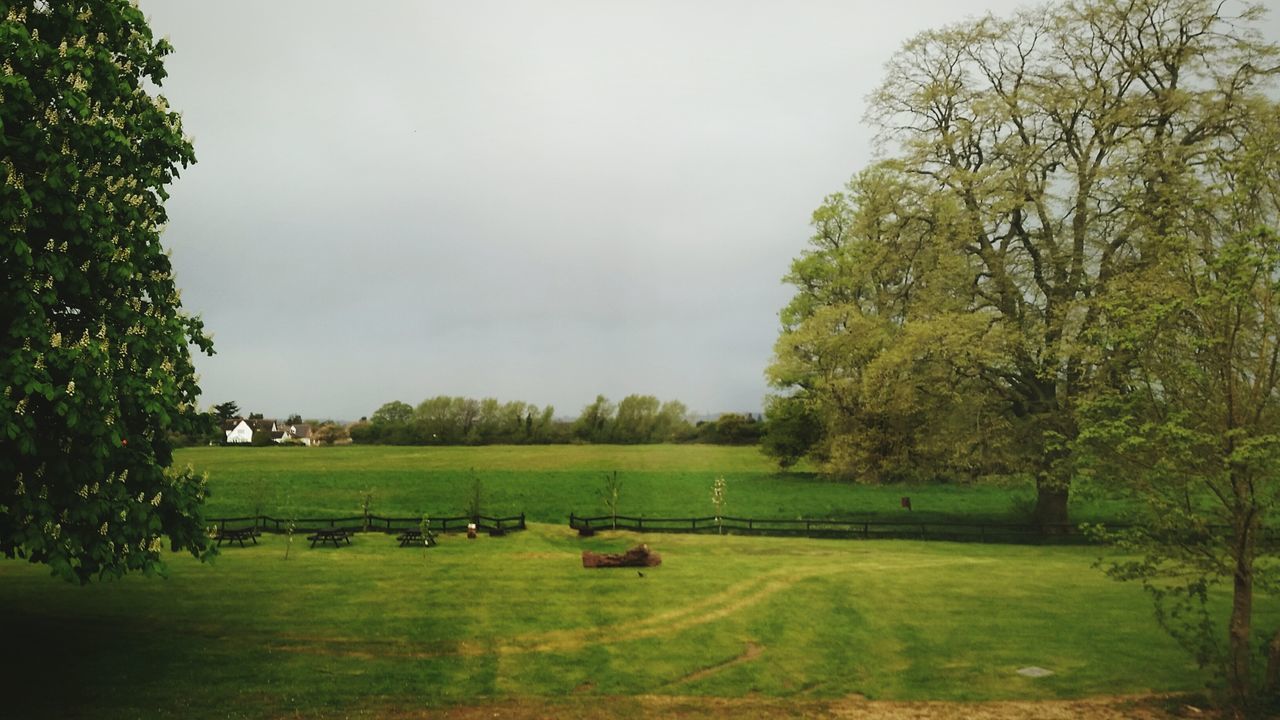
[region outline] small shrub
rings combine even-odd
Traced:
[[[1034,517],[1036,505],[1036,498],[1032,495],[1014,494],[1010,500],[1010,512],[1015,520],[1025,522],[1030,522]]]

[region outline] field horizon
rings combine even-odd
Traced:
[[[402,517],[461,515],[468,504],[473,478],[482,481],[485,514],[514,515],[525,513],[532,522],[567,523],[571,512],[580,516],[606,514],[602,491],[605,473],[617,472],[622,482],[619,514],[676,517],[714,515],[711,487],[717,477],[725,477],[727,487],[724,514],[742,517],[936,521],[1025,522],[1035,499],[1031,481],[1006,480],[990,483],[863,484],[824,477],[806,466],[783,472],[755,446],[666,445],[582,445],[446,447],[348,446],[309,448],[253,448],[197,447],[176,450],[174,462],[210,474],[206,516],[223,517],[265,514],[281,517],[344,517],[359,513],[367,494],[373,514]],[[1072,522],[1119,521],[1127,505],[1097,488],[1081,483],[1071,502]],[[901,498],[911,497],[911,510],[902,508]]]

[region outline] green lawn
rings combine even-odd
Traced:
[[[269,515],[340,516],[357,514],[365,490],[372,490],[375,514],[403,516],[462,514],[473,473],[482,480],[487,496],[486,511],[498,515],[526,513],[532,522],[565,523],[570,512],[585,515],[605,513],[600,494],[604,472],[618,471],[623,483],[620,513],[656,516],[712,515],[711,484],[719,474],[728,480],[726,514],[766,518],[965,519],[989,521],[1024,521],[1016,506],[1020,500],[1024,511],[1035,495],[1030,484],[968,485],[871,486],[828,480],[807,471],[781,473],[757,448],[696,445],[603,446],[573,445],[565,446],[259,448],[191,448],[178,451],[176,461],[210,473],[209,516],[253,515],[258,508]],[[1074,522],[1115,520],[1122,509],[1118,502],[1081,486],[1071,505]],[[910,516],[899,505],[902,496],[911,496],[913,509]]]
[[[211,566],[176,557],[167,580],[136,577],[81,588],[51,578],[43,568],[16,561],[0,562],[0,624],[10,661],[1,681],[8,717],[178,718],[379,716],[403,710],[515,698],[666,695],[834,699],[856,693],[879,699],[1035,699],[1198,689],[1203,681],[1186,656],[1155,626],[1148,600],[1136,586],[1112,583],[1091,567],[1095,549],[668,535],[609,535],[582,541],[563,526],[537,525],[504,538],[448,536],[434,549],[398,548],[391,536],[369,533],[340,549],[309,549],[299,536],[285,561],[285,536],[267,535],[256,548],[226,548]],[[646,539],[666,562],[640,577],[635,570],[584,570],[578,559],[582,548],[615,550]],[[1052,677],[1029,680],[1014,673],[1028,664],[1052,669]]]
[[[728,513],[760,517],[906,518],[898,498],[911,495],[916,519],[1016,520],[1015,498],[1030,498],[1030,488],[1014,486],[864,486],[828,481],[808,472],[779,473],[755,448],[696,446],[590,446],[450,448],[186,449],[176,459],[211,474],[210,516],[248,514],[353,515],[370,489],[375,514],[451,516],[463,509],[472,471],[483,481],[491,514],[528,512],[532,529],[502,538],[446,536],[437,549],[399,548],[390,535],[360,534],[349,548],[312,549],[298,536],[285,561],[286,537],[268,534],[256,548],[225,548],[211,566],[176,555],[166,580],[139,578],[73,587],[22,561],[0,561],[0,627],[10,661],[0,677],[4,717],[112,718],[375,717],[466,706],[473,717],[488,702],[579,703],[546,712],[575,715],[573,708],[635,716],[652,697],[783,699],[792,710],[857,695],[890,700],[1044,699],[1200,689],[1205,678],[1155,624],[1148,598],[1135,586],[1111,582],[1091,566],[1101,548],[665,535],[610,534],[582,540],[564,525],[569,512],[601,513],[602,473],[617,470],[623,479],[622,512],[653,516],[709,514],[712,479],[727,477]],[[643,539],[667,560],[642,577],[633,570],[583,570],[581,549],[618,550]],[[1114,519],[1120,505],[1085,489],[1071,506],[1076,520]],[[1273,599],[1258,598],[1259,628],[1280,618]],[[1032,664],[1056,673],[1033,681],[1014,672]]]

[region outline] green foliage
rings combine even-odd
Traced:
[[[1280,152],[1280,130],[1269,117],[1249,140],[1225,185],[1206,187],[1201,209],[1220,215],[1220,222],[1200,225],[1204,232],[1190,243],[1161,244],[1140,284],[1152,302],[1120,314],[1097,338],[1113,350],[1111,368],[1118,386],[1086,404],[1077,452],[1089,462],[1089,471],[1118,478],[1139,504],[1138,528],[1118,535],[1121,548],[1142,558],[1115,561],[1108,570],[1116,579],[1140,581],[1156,601],[1160,622],[1203,664],[1225,677],[1235,704],[1245,707],[1255,700],[1257,687],[1272,695],[1280,690],[1252,660],[1255,649],[1280,638],[1280,623],[1258,628],[1253,619],[1253,593],[1280,590],[1274,557],[1274,535],[1280,527],[1280,402],[1276,360],[1280,355],[1280,238],[1269,228],[1222,233],[1221,229],[1260,220],[1280,221],[1280,169],[1273,160]],[[1230,588],[1234,601],[1223,634],[1221,618],[1209,614],[1207,595],[1223,587]],[[1266,194],[1256,185],[1243,194],[1237,179],[1243,171],[1252,179],[1271,174]],[[1280,654],[1272,654],[1270,673],[1280,672]],[[1270,170],[1249,167],[1256,162]]]
[[[722,516],[726,500],[726,488],[727,484],[724,476],[717,476],[712,484],[711,499],[714,509],[718,525]]]
[[[691,430],[687,407],[678,401],[659,402],[655,396],[629,395],[616,406],[600,395],[573,424],[556,420],[554,406],[539,407],[522,401],[501,402],[493,398],[475,399],[463,397],[439,396],[425,400],[415,408],[401,402],[387,403],[374,413],[369,422],[353,424],[350,429],[352,441],[360,444],[431,445],[545,444],[579,442],[631,444],[668,442],[686,437]]]
[[[407,424],[413,420],[414,414],[413,408],[404,402],[392,401],[383,405],[371,415],[370,422],[374,424],[395,425],[402,425]]]
[[[676,400],[661,402],[655,396],[631,394],[624,398],[616,407],[602,395],[585,408],[573,425],[573,437],[584,442],[630,444],[670,442],[683,436],[690,431],[687,406]]]
[[[317,444],[323,444],[334,445],[350,438],[349,429],[335,422],[327,421],[322,423],[312,431],[312,440]]]
[[[378,442],[378,433],[370,422],[362,420],[351,424],[346,429],[351,440],[356,444],[374,444]]]
[[[354,423],[349,430],[353,442],[367,444],[424,445],[536,444],[568,441],[558,436],[553,406],[542,408],[520,401],[501,403],[492,397],[479,400],[462,397],[437,396],[424,401],[415,408],[401,401],[387,403],[374,413],[369,423]]]
[[[822,439],[823,426],[819,417],[801,397],[783,396],[773,396],[768,399],[766,411],[766,421],[761,447],[764,454],[775,459],[781,468],[786,469],[793,466],[813,451]]]
[[[698,423],[696,430],[696,439],[700,442],[715,444],[738,445],[758,444],[764,431],[764,425],[753,416],[733,413],[724,413],[715,420]]]
[[[577,439],[582,441],[599,443],[608,442],[612,436],[613,424],[616,408],[604,395],[598,395],[594,402],[585,407],[573,426],[573,436]]]
[[[814,212],[811,248],[796,259],[786,279],[797,287],[796,297],[782,312],[783,329],[768,376],[774,386],[819,417],[824,433],[810,454],[830,472],[873,480],[1028,473],[1038,484],[1036,515],[1044,521],[1064,522],[1074,469],[1079,405],[1113,381],[1093,336],[1127,306],[1142,305],[1146,296],[1126,293],[1132,277],[1143,273],[1154,244],[1198,231],[1198,186],[1212,186],[1226,167],[1221,150],[1236,142],[1276,53],[1248,28],[1260,11],[1246,6],[1238,18],[1209,0],[1087,1],[1027,9],[1008,18],[984,17],[916,35],[892,59],[871,108],[887,158],[862,171]]]
[[[625,444],[630,443],[651,442],[657,422],[660,401],[653,395],[629,395],[618,404],[613,424],[612,441]]]
[[[212,410],[219,420],[226,421],[237,417],[241,414],[238,405],[235,401],[229,401],[212,406]]]
[[[178,116],[153,89],[163,82],[169,42],[154,39],[141,10],[125,0],[103,0],[91,3],[0,2],[0,278],[0,379],[0,553],[48,564],[55,574],[76,582],[138,570],[149,573],[163,569],[160,551],[165,544],[202,556],[211,552],[199,510],[205,492],[202,480],[190,472],[165,470],[171,462],[170,432],[188,433],[196,417],[197,388],[188,345],[212,352],[200,320],[183,314],[169,259],[159,243],[168,183],[195,158]]]

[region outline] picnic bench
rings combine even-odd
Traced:
[[[323,544],[330,543],[337,549],[343,541],[350,546],[351,531],[343,528],[336,528],[334,529],[320,529],[315,531],[315,533],[307,537],[310,542],[313,549],[317,543]]]
[[[253,527],[235,529],[229,528],[219,528],[214,538],[219,548],[224,542],[239,542],[240,546],[244,548],[246,539],[251,541],[256,545],[257,528]]]
[[[437,545],[436,535],[428,531],[425,535],[425,543],[423,530],[417,529],[407,529],[400,533],[397,537],[400,547],[417,546],[424,546],[429,547]]]

